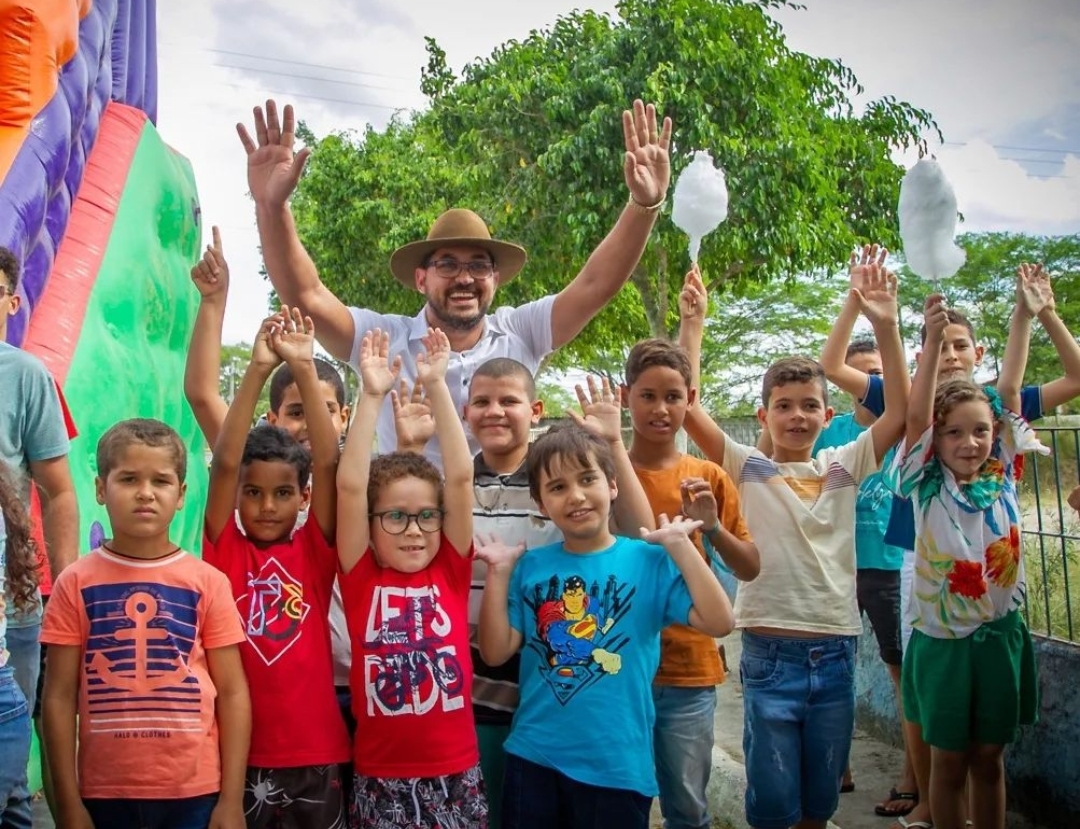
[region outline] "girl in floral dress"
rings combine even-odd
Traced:
[[[916,571],[911,602],[913,634],[903,660],[902,687],[906,720],[920,726],[924,740],[931,746],[930,807],[935,829],[965,828],[965,782],[970,772],[974,824],[981,829],[1005,829],[1004,748],[1016,739],[1020,725],[1035,723],[1037,711],[1036,671],[1030,637],[1020,611],[1026,592],[1020,546],[1020,519],[1013,460],[1025,451],[1045,451],[1026,422],[1013,413],[1020,399],[1002,401],[992,389],[984,389],[966,379],[946,380],[935,389],[947,313],[943,299],[935,294],[926,303],[927,339],[909,399],[906,436],[886,476],[898,494],[914,499],[916,528]],[[907,826],[928,828],[932,824],[916,821]]]

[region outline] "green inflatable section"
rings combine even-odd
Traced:
[[[200,255],[201,237],[196,186],[190,162],[169,149],[152,124],[146,122],[133,159],[104,257],[91,294],[81,333],[63,389],[80,434],[72,443],[70,461],[79,504],[81,549],[88,552],[92,525],[97,521],[109,537],[108,515],[95,499],[96,446],[101,434],[118,421],[133,417],[154,417],[176,428],[188,449],[186,506],[179,511],[172,526],[172,540],[195,553],[200,549],[202,517],[207,488],[204,440],[183,394],[183,375],[188,342],[198,306],[198,293],[191,287],[189,271]],[[31,792],[41,789],[39,749],[35,734],[29,767]]]
[[[99,522],[108,538],[110,534],[105,509],[95,501],[96,443],[106,430],[120,420],[135,417],[157,418],[176,429],[189,449],[186,506],[178,512],[172,528],[172,540],[189,550],[198,551],[207,485],[203,438],[183,394],[183,377],[187,347],[198,305],[198,294],[191,286],[189,272],[199,255],[201,243],[194,174],[188,161],[171,150],[148,121],[137,145],[103,261],[89,300],[86,315],[64,388],[80,434],[73,442],[70,459],[78,497],[83,551],[88,550],[92,523]]]

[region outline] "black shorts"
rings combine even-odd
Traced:
[[[902,652],[900,626],[901,610],[901,588],[900,571],[866,568],[857,570],[857,600],[860,613],[865,613],[869,619],[877,640],[882,660],[888,665],[902,666]]]
[[[332,764],[323,766],[309,766],[270,769],[251,766],[247,768],[244,797],[244,807],[247,829],[265,829],[278,826],[299,826],[308,829],[338,829],[346,825],[347,806],[345,786],[351,772],[349,764]]]

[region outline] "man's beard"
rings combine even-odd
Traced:
[[[491,304],[484,302],[477,294],[478,308],[477,314],[467,316],[455,315],[446,306],[429,301],[428,305],[432,313],[445,327],[458,331],[470,331],[483,321]]]

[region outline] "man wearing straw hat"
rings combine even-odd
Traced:
[[[369,309],[349,308],[321,282],[316,267],[301,244],[288,204],[311,150],[306,148],[293,155],[295,117],[291,106],[286,106],[280,122],[275,101],[267,100],[265,108],[254,108],[255,141],[243,125],[236,125],[248,158],[248,183],[253,197],[266,269],[275,290],[285,304],[298,306],[313,318],[319,342],[336,358],[354,362],[361,336],[375,327],[391,333],[391,353],[403,355],[402,378],[412,384],[416,377],[415,355],[424,351],[420,340],[430,326],[445,330],[453,351],[446,379],[460,411],[464,408],[472,373],[481,364],[495,357],[514,358],[535,372],[544,356],[572,340],[622,287],[637,264],[665,198],[670,178],[669,153],[671,122],[666,117],[659,131],[654,105],[635,101],[632,110],[622,113],[626,155],[623,169],[630,198],[612,230],[599,244],[576,277],[562,291],[515,308],[503,307],[488,313],[496,287],[511,280],[526,262],[526,252],[521,246],[491,238],[485,222],[471,210],[447,210],[435,220],[425,240],[409,243],[393,253],[390,264],[394,277],[425,295],[426,303],[415,317],[379,313]],[[389,401],[381,411],[377,431],[380,452],[395,447],[393,414]],[[435,439],[428,443],[426,456],[442,467]]]

